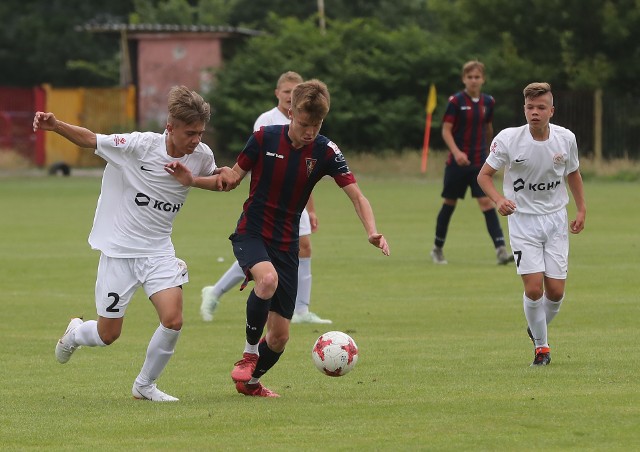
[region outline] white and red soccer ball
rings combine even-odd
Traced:
[[[336,377],[342,376],[351,371],[357,362],[358,358],[358,348],[354,340],[348,335],[339,331],[330,331],[320,336],[315,343],[312,350],[312,356],[315,366],[323,373],[329,376]]]

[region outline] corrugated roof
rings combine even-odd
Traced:
[[[99,32],[120,32],[124,31],[131,32],[156,32],[169,33],[173,32],[192,33],[229,33],[250,36],[263,35],[261,31],[238,27],[205,25],[189,25],[167,24],[136,24],[114,23],[97,24],[95,23],[88,23],[74,27],[76,31]]]

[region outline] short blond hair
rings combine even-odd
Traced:
[[[543,82],[533,82],[526,86],[523,91],[524,98],[534,98],[547,93],[551,93],[551,87],[549,83]]]
[[[553,106],[553,95],[551,91],[551,84],[544,82],[533,82],[528,85],[524,88],[523,93],[525,101],[528,99],[533,99],[548,93],[551,95],[552,103]]]
[[[311,120],[320,121],[324,119],[328,113],[330,108],[330,95],[326,84],[316,79],[298,84],[294,89],[292,93],[292,110],[295,112],[301,112],[309,114]]]
[[[276,89],[280,88],[282,84],[289,82],[290,82],[297,84],[304,82],[302,76],[296,72],[292,71],[288,71],[280,75],[277,82]]]
[[[196,92],[183,85],[172,87],[169,93],[168,100],[168,106],[169,116],[168,121],[177,120],[184,122],[186,124],[193,124],[197,122],[202,122],[206,123],[210,120],[211,112],[210,105]]]

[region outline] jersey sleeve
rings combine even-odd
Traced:
[[[509,161],[508,144],[505,139],[505,134],[501,131],[493,140],[490,147],[490,151],[485,162],[495,170],[498,170],[508,165]]]
[[[569,152],[569,157],[566,166],[566,174],[574,173],[579,167],[579,161],[577,144],[576,140],[575,135],[572,134],[571,136]]]
[[[251,170],[258,160],[261,149],[261,144],[263,140],[264,129],[262,128],[251,135],[243,149],[238,156],[237,163],[241,169],[247,172]]]
[[[208,176],[212,175],[217,167],[215,162],[215,158],[212,150],[208,146],[203,143],[201,143],[204,148],[203,156],[201,160],[200,172],[199,176]]]
[[[458,114],[459,109],[457,100],[455,95],[449,97],[448,102],[443,119],[443,122],[454,123],[456,118]]]
[[[355,177],[349,168],[344,156],[337,145],[330,140],[327,144],[327,148],[328,160],[329,160],[327,173],[332,177],[333,177],[338,186],[342,188],[351,184],[356,183]]]
[[[139,132],[124,134],[116,134],[108,135],[96,134],[97,139],[96,154],[104,159],[109,163],[118,168],[122,167],[134,153],[141,136]]]

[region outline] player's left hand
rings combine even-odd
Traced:
[[[242,179],[239,176],[234,170],[228,167],[221,167],[218,176],[218,191],[229,191],[237,187],[240,183]]]
[[[309,212],[308,211],[311,228],[312,233],[315,233],[318,229],[318,219],[316,214],[314,213],[316,212]]]
[[[374,234],[369,235],[368,239],[370,243],[377,247],[381,249],[384,255],[389,256],[390,252],[389,246],[386,240],[382,234],[376,233],[372,233]]]
[[[192,186],[194,181],[193,175],[189,169],[185,165],[178,161],[174,161],[166,164],[164,168],[166,172],[170,174],[181,184],[185,186]]]
[[[578,234],[579,233],[584,229],[585,221],[585,217],[584,213],[578,212],[576,215],[576,219],[570,222],[570,232],[574,234]]]

